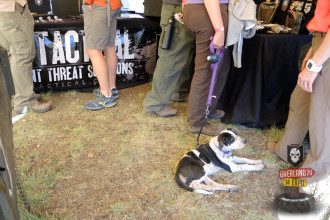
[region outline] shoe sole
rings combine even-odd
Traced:
[[[106,106],[102,106],[93,108],[84,106],[85,109],[95,111],[96,110],[100,110],[104,108],[108,108],[113,107],[117,104],[116,103],[112,103],[112,104]]]
[[[46,109],[40,110],[32,109],[33,112],[38,113],[44,113],[51,110],[51,107]]]
[[[177,115],[177,113],[173,114],[163,115],[161,115],[156,112],[151,112],[154,114],[161,117],[166,118],[172,117]]]
[[[177,115],[177,113],[173,114],[165,115],[161,115],[154,111],[145,110],[145,112],[146,112],[153,115],[161,117],[166,118],[172,117]]]

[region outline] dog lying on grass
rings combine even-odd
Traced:
[[[216,182],[208,177],[218,171],[223,169],[231,173],[241,171],[261,171],[264,167],[262,160],[253,160],[234,156],[231,151],[242,149],[246,144],[246,140],[241,138],[233,129],[226,129],[219,134],[221,135],[211,138],[209,144],[201,145],[197,148],[190,151],[182,157],[178,164],[175,177],[177,184],[184,189],[203,194],[212,194],[218,190],[234,192],[238,188],[234,185],[224,185]]]

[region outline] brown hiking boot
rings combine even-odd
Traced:
[[[159,111],[152,111],[153,113],[165,118],[170,117],[177,115],[177,110],[174,109],[170,107],[166,106]]]
[[[217,119],[221,119],[225,114],[226,113],[222,110],[215,110],[217,111],[213,114],[208,114],[208,118]]]
[[[223,129],[219,126],[207,123],[206,123],[203,128],[201,133],[207,135],[211,136],[215,136],[219,135],[222,130]],[[201,126],[195,126],[189,125],[188,130],[189,132],[194,133],[199,133],[201,128]]]
[[[50,102],[44,103],[42,103],[38,102],[38,103],[32,106],[31,108],[34,112],[39,113],[43,113],[49,111],[51,109],[52,105]]]
[[[43,99],[42,98],[41,94],[35,94],[36,101],[37,99],[39,102]]]
[[[41,94],[36,94],[35,92],[35,99],[40,102],[42,99],[42,98]],[[14,100],[12,97],[11,102],[11,107],[14,108]]]
[[[15,108],[15,112],[19,114],[23,114],[28,112],[29,108],[30,109],[34,112],[39,113],[43,113],[49,111],[51,108],[52,107],[51,102],[46,103],[42,103],[38,101],[36,101],[36,103],[31,107],[25,106],[21,109],[17,110]]]

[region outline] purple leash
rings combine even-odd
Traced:
[[[210,52],[211,54],[207,57],[207,61],[208,61],[211,63],[210,68],[212,71],[212,76],[209,93],[206,105],[206,110],[205,119],[203,124],[198,135],[197,140],[197,145],[200,146],[199,142],[199,138],[203,128],[207,120],[207,118],[209,114],[209,109],[211,105],[212,99],[214,97],[213,94],[214,87],[216,76],[217,71],[219,64],[222,59],[224,55],[224,49],[223,47],[219,49],[214,50],[213,37],[212,35],[210,39],[211,40],[210,47]],[[215,54],[214,52],[215,50]]]
[[[212,55],[207,58],[211,58],[207,60],[211,62],[210,68],[212,71],[213,72],[212,77],[209,93],[207,103],[207,105],[211,106],[211,103],[213,95],[213,91],[215,82],[216,74],[219,64],[224,55],[224,48],[216,49],[216,53],[214,54],[215,49],[214,51],[213,37],[211,37],[210,50],[210,51]],[[219,58],[218,59],[214,59],[214,62],[211,56],[213,55],[215,55]]]

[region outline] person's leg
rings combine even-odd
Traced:
[[[23,106],[31,107],[32,103],[35,99],[33,90],[32,67],[32,62],[35,56],[34,33],[33,34],[34,26],[34,22],[32,16],[27,13],[24,12],[24,8],[17,4],[14,13],[1,12],[1,37],[0,43],[8,52],[12,75],[15,88],[14,105],[14,110],[22,110]],[[26,14],[26,21],[24,18]]]
[[[223,89],[225,85],[226,81],[230,68],[231,52],[233,52],[229,49],[225,49],[225,54],[218,67],[216,78],[216,81],[214,86],[213,95],[215,96],[212,100],[210,111],[210,116],[216,118],[218,118],[223,117],[224,113],[223,111],[217,111],[216,108],[222,93]],[[223,22],[224,28],[225,33],[227,33],[228,23],[228,5],[226,4],[220,4],[221,13]],[[221,112],[221,114],[217,114],[217,112]]]
[[[36,98],[33,88],[32,70],[33,60],[35,56],[34,27],[34,21],[28,8],[27,4],[23,7],[16,3],[15,8],[15,12],[10,13],[6,12],[0,12],[0,45],[7,50],[11,68],[11,72],[15,89],[14,104],[14,110],[18,113],[24,113],[29,109],[39,113],[45,112],[51,109],[51,103],[40,103]]]
[[[108,72],[108,83],[110,91],[111,93],[111,88],[116,88],[116,73],[118,61],[117,55],[115,49],[115,47],[109,46],[104,50],[105,56]]]
[[[207,57],[210,53],[209,47],[210,43],[210,38],[214,33],[214,29],[208,16],[208,14],[204,5],[194,4],[186,5],[184,11],[184,21],[187,27],[194,33],[196,40],[196,47],[195,70],[191,86],[188,103],[188,109],[189,131],[194,132],[198,132],[200,127],[203,125],[205,119],[206,105],[208,95],[211,82],[212,72],[211,74],[210,65],[207,61]],[[222,129],[218,126],[211,126],[210,124],[206,124],[206,125],[203,129],[202,133],[209,135],[217,135]]]
[[[193,51],[188,54],[186,65],[183,67],[182,72],[179,78],[175,89],[172,96],[171,100],[175,102],[187,102],[191,84],[192,79],[194,71],[194,61],[195,55],[194,51]]]
[[[100,90],[103,95],[107,96],[111,96],[111,94],[109,82],[109,78],[107,62],[106,61],[101,50],[87,49],[86,51],[91,60],[93,67],[93,71],[94,71],[96,75],[100,86]]]
[[[190,32],[185,29],[184,25],[176,21],[175,23],[175,27],[171,42],[170,49],[167,50],[163,49],[159,46],[158,51],[159,58],[157,64],[153,77],[152,85],[152,89],[147,95],[144,101],[144,109],[147,111],[158,113],[167,107],[167,103],[169,102],[174,91],[178,80],[185,65],[189,65],[187,59],[190,53],[192,53],[193,43],[193,38]],[[162,33],[161,35],[160,42],[162,41],[165,27],[169,18],[175,13],[181,12],[181,7],[172,5],[163,5],[162,9],[161,20]]]
[[[330,152],[330,91],[329,87],[330,83],[330,58],[324,63],[322,71],[318,75],[313,84],[313,91],[311,97],[310,108],[309,123],[310,145],[310,150],[302,166],[302,167],[307,168],[312,168],[315,172],[314,176],[308,179],[308,185],[325,179],[329,176],[330,170],[330,162],[329,158]],[[313,38],[313,52],[315,52],[320,45],[324,37],[318,35]],[[330,184],[329,182],[328,190],[329,190]]]
[[[108,45],[104,50],[105,58],[108,68],[108,75],[109,81],[108,83],[110,87],[110,91],[111,93],[111,89],[116,88],[116,76],[118,60],[115,47],[115,42],[117,27],[117,18],[120,12],[120,8],[115,10],[111,10],[110,15],[111,19],[110,21]]]
[[[308,130],[309,113],[310,105],[310,101],[311,93],[307,92],[302,89],[297,85],[294,90],[291,96],[290,101],[288,118],[285,127],[285,131],[279,142],[276,145],[274,150],[276,154],[280,157],[285,161],[287,161],[287,146],[295,144],[300,145],[302,144]]]
[[[86,45],[86,51],[90,58],[93,66],[93,69],[97,77],[100,87],[100,93],[91,101],[85,103],[84,107],[89,110],[97,110],[114,106],[116,104],[115,99],[112,95],[110,87],[110,77],[108,65],[108,61],[104,56],[102,50],[107,50],[108,47],[114,46],[114,42],[110,43],[111,33],[110,35],[111,27],[107,22],[107,8],[93,4],[92,8],[84,6],[84,28],[86,40],[85,47]],[[109,51],[105,52],[109,60],[113,57],[109,57]]]
[[[86,51],[88,54],[91,60],[93,66],[93,70],[95,73],[99,83],[100,87],[100,92],[96,97],[96,98],[84,104],[84,107],[89,110],[99,110],[103,108],[107,108],[112,107],[116,105],[116,101],[115,103],[116,98],[112,96],[109,83],[109,73],[107,63],[105,59],[101,50],[91,49],[87,49]]]

